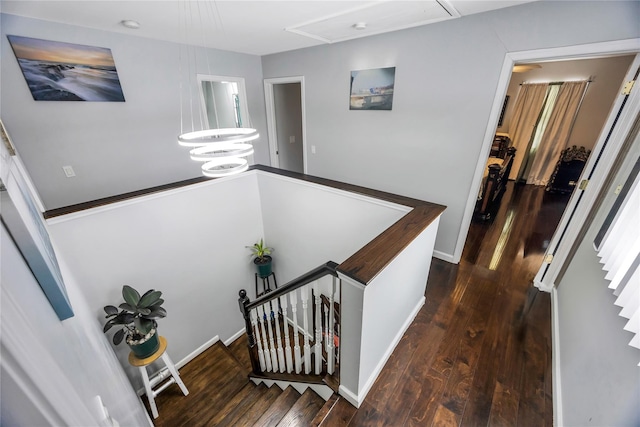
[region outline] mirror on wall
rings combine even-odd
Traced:
[[[203,115],[209,129],[233,128],[250,127],[249,118],[247,107],[244,80],[244,78],[234,77],[203,75],[198,75],[198,83],[201,99]]]

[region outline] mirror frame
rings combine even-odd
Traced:
[[[202,89],[202,83],[206,81],[223,83],[224,82],[235,82],[238,86],[238,93],[240,105],[240,111],[242,122],[242,128],[252,128],[249,113],[245,85],[245,79],[241,77],[221,76],[217,75],[197,74],[197,79],[198,89],[201,105],[201,112],[203,123],[205,123],[211,128],[209,123],[204,92]]]

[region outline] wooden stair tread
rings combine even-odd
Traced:
[[[259,398],[253,399],[247,399],[242,405],[237,408],[232,417],[226,417],[220,425],[221,426],[253,426],[255,423],[267,410],[276,400],[283,391],[276,385],[268,388],[263,384],[258,385],[259,389],[263,387],[267,389]]]
[[[332,409],[339,399],[338,395],[334,393],[323,405],[317,413],[311,423],[312,426],[319,426]]]
[[[263,427],[276,426],[282,419],[285,415],[294,405],[301,396],[301,394],[291,386],[289,386],[279,395],[275,401],[257,421],[255,425]],[[275,384],[273,387],[277,387]]]
[[[310,388],[308,388],[297,401],[277,425],[277,427],[287,427],[306,426],[311,425],[312,420],[323,405],[325,403],[323,399]]]
[[[315,426],[326,427],[336,427],[347,426],[358,410],[342,397],[339,397],[328,413],[320,422],[319,424],[311,424]]]
[[[228,415],[244,402],[251,402],[257,399],[259,399],[262,394],[266,393],[267,389],[266,387],[256,390],[258,388],[253,382],[247,382],[244,387],[229,400],[226,403],[221,409],[208,420],[207,425],[217,425]]]
[[[230,410],[220,421],[217,425],[222,426],[234,426],[239,425],[238,420],[243,417],[245,413],[252,410],[253,405],[264,399],[268,394],[273,392],[264,384],[259,384],[253,388],[253,390],[241,401],[234,407],[230,408]]]
[[[180,369],[180,375],[189,391],[189,396],[184,396],[176,384],[172,385],[155,398],[159,413],[159,417],[154,422],[156,427],[183,425],[197,426],[202,420],[206,420],[219,411],[226,403],[227,396],[233,396],[243,388],[247,383],[246,377],[235,359],[230,357],[225,350],[224,345],[219,342],[212,346],[200,355],[191,363]],[[216,361],[213,363],[198,362],[204,358]],[[144,404],[148,405],[146,397]]]

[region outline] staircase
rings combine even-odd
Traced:
[[[239,426],[330,426],[339,425],[350,419],[357,410],[335,393],[326,401],[310,388],[300,391],[291,386],[281,389],[275,382],[269,388],[264,382],[257,385],[248,378],[251,368],[246,349],[246,335],[227,347],[219,341],[179,370],[180,374],[191,394],[183,396],[178,387],[173,384],[156,398],[160,417],[154,420],[155,426]]]

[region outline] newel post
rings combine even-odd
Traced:
[[[258,355],[258,351],[255,338],[251,324],[250,312],[247,308],[247,306],[250,302],[246,290],[243,289],[239,291],[239,297],[238,301],[240,310],[244,318],[248,344],[247,344],[253,372],[257,374],[261,373]]]

